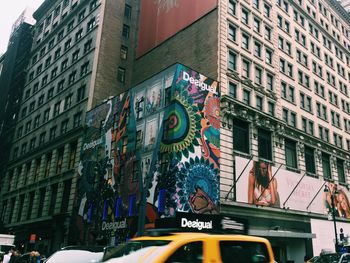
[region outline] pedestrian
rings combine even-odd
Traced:
[[[14,250],[12,253],[9,263],[15,263],[19,262],[20,257],[20,253],[19,250]]]
[[[3,263],[9,263],[11,258],[11,256],[13,252],[14,249],[12,248],[8,251],[9,252],[5,254],[3,258]]]

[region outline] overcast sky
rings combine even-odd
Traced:
[[[0,9],[0,54],[3,54],[6,50],[12,26],[17,19],[20,15],[25,9],[27,7],[31,8],[35,11],[45,0],[11,0],[9,1],[1,1],[3,2]]]

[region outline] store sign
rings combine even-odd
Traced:
[[[218,215],[198,214],[190,213],[176,212],[176,217],[164,218],[156,220],[155,228],[162,229],[170,229],[175,231],[186,232],[184,231],[195,232],[217,232],[246,233],[247,231],[246,221],[239,219],[226,216]]]
[[[102,231],[112,231],[114,232],[121,229],[125,229],[127,228],[127,224],[126,217],[124,220],[113,222],[105,222],[107,221],[102,222]]]

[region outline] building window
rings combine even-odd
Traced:
[[[272,160],[272,145],[271,132],[263,129],[258,129],[258,153],[259,157],[268,160]]]
[[[243,102],[248,105],[250,105],[250,91],[246,90],[243,90]]]
[[[131,6],[126,4],[124,10],[124,18],[129,19],[131,19],[132,9],[132,7]]]
[[[129,26],[124,24],[123,27],[122,32],[122,36],[127,39],[129,39],[130,35],[130,28]]]
[[[26,219],[29,220],[31,217],[33,209],[29,209],[33,207],[34,200],[35,194],[35,193],[33,190],[31,193],[30,191],[29,197],[29,201],[28,206]]]
[[[43,210],[44,206],[45,196],[46,192],[46,188],[44,187],[40,189],[39,199],[39,203],[37,217],[41,217],[42,215]]]
[[[234,98],[238,97],[237,96],[237,84],[232,82],[229,82],[229,95]]]
[[[256,107],[259,111],[263,111],[263,98],[260,96],[256,96]]]
[[[92,18],[87,24],[87,32],[91,31],[94,27],[96,25],[96,21],[95,18]]]
[[[236,70],[236,62],[237,56],[233,51],[229,51],[228,65],[228,69],[234,71]]]
[[[77,93],[76,102],[79,102],[85,98],[85,85],[81,86],[79,89],[78,87]]]
[[[128,51],[128,47],[122,45],[120,49],[120,58],[124,60],[128,59],[127,58]]]
[[[126,70],[123,68],[119,67],[118,69],[117,76],[118,81],[122,83],[125,83],[125,78]]]
[[[314,149],[310,147],[306,146],[304,147],[305,153],[305,162],[306,172],[311,174],[315,174],[316,172],[315,157],[314,153]]]
[[[71,179],[64,181],[64,186],[62,199],[61,208],[61,213],[65,213],[67,211],[69,203],[70,198],[70,193],[72,181],[72,179]]]
[[[286,165],[287,167],[296,168],[297,168],[297,153],[296,142],[288,139],[285,139],[285,149]]]
[[[233,124],[233,147],[235,151],[237,151],[249,154],[250,153],[250,149],[249,144],[250,144],[249,135],[249,124],[246,122],[236,119],[234,119]]]
[[[231,24],[229,26],[228,39],[234,42],[236,41],[236,27]]]
[[[337,167],[338,177],[338,181],[341,183],[346,183],[345,176],[344,165],[344,161],[340,159],[337,158]]]
[[[250,76],[250,62],[247,60],[243,59],[242,64],[242,76],[246,78],[249,78]]]
[[[75,163],[77,150],[77,142],[75,142],[70,144],[69,154],[68,163],[68,169],[73,169],[75,167]]]
[[[52,140],[56,137],[56,133],[57,127],[56,125],[51,128],[50,129],[50,140]]]
[[[52,215],[54,212],[57,196],[58,189],[58,185],[57,183],[53,185],[52,184],[51,191],[51,196],[49,210],[49,215]]]
[[[68,128],[69,119],[67,119],[61,122],[61,134],[65,134],[67,132]]]
[[[57,150],[56,172],[56,174],[58,174],[62,172],[63,161],[64,149],[63,147]]]
[[[275,104],[272,102],[268,102],[268,112],[271,116],[275,116]]]
[[[82,113],[81,112],[77,112],[79,113],[74,114],[73,119],[73,128],[79,127],[81,123],[81,117]]]
[[[330,159],[330,155],[326,154],[327,153],[322,152],[322,163],[323,173],[323,177],[326,179],[330,179],[332,178],[331,173]]]
[[[249,24],[249,11],[248,11],[244,9],[242,9],[242,14],[241,12],[242,18],[241,22],[242,20],[242,24],[243,23],[247,25]]]
[[[92,39],[88,40],[84,45],[84,54],[90,50],[92,46]]]
[[[89,63],[90,62],[88,62],[84,63],[81,67],[81,74],[80,75],[82,76],[88,73]]]
[[[236,14],[236,2],[232,0],[230,0],[228,6],[228,10],[229,14],[230,14],[235,16]]]

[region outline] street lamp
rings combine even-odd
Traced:
[[[338,246],[337,231],[336,222],[335,211],[335,207],[334,203],[336,196],[338,193],[337,189],[331,190],[328,185],[325,185],[324,192],[330,195],[331,202],[332,216],[333,223],[334,227],[335,241],[335,252],[338,252]]]

